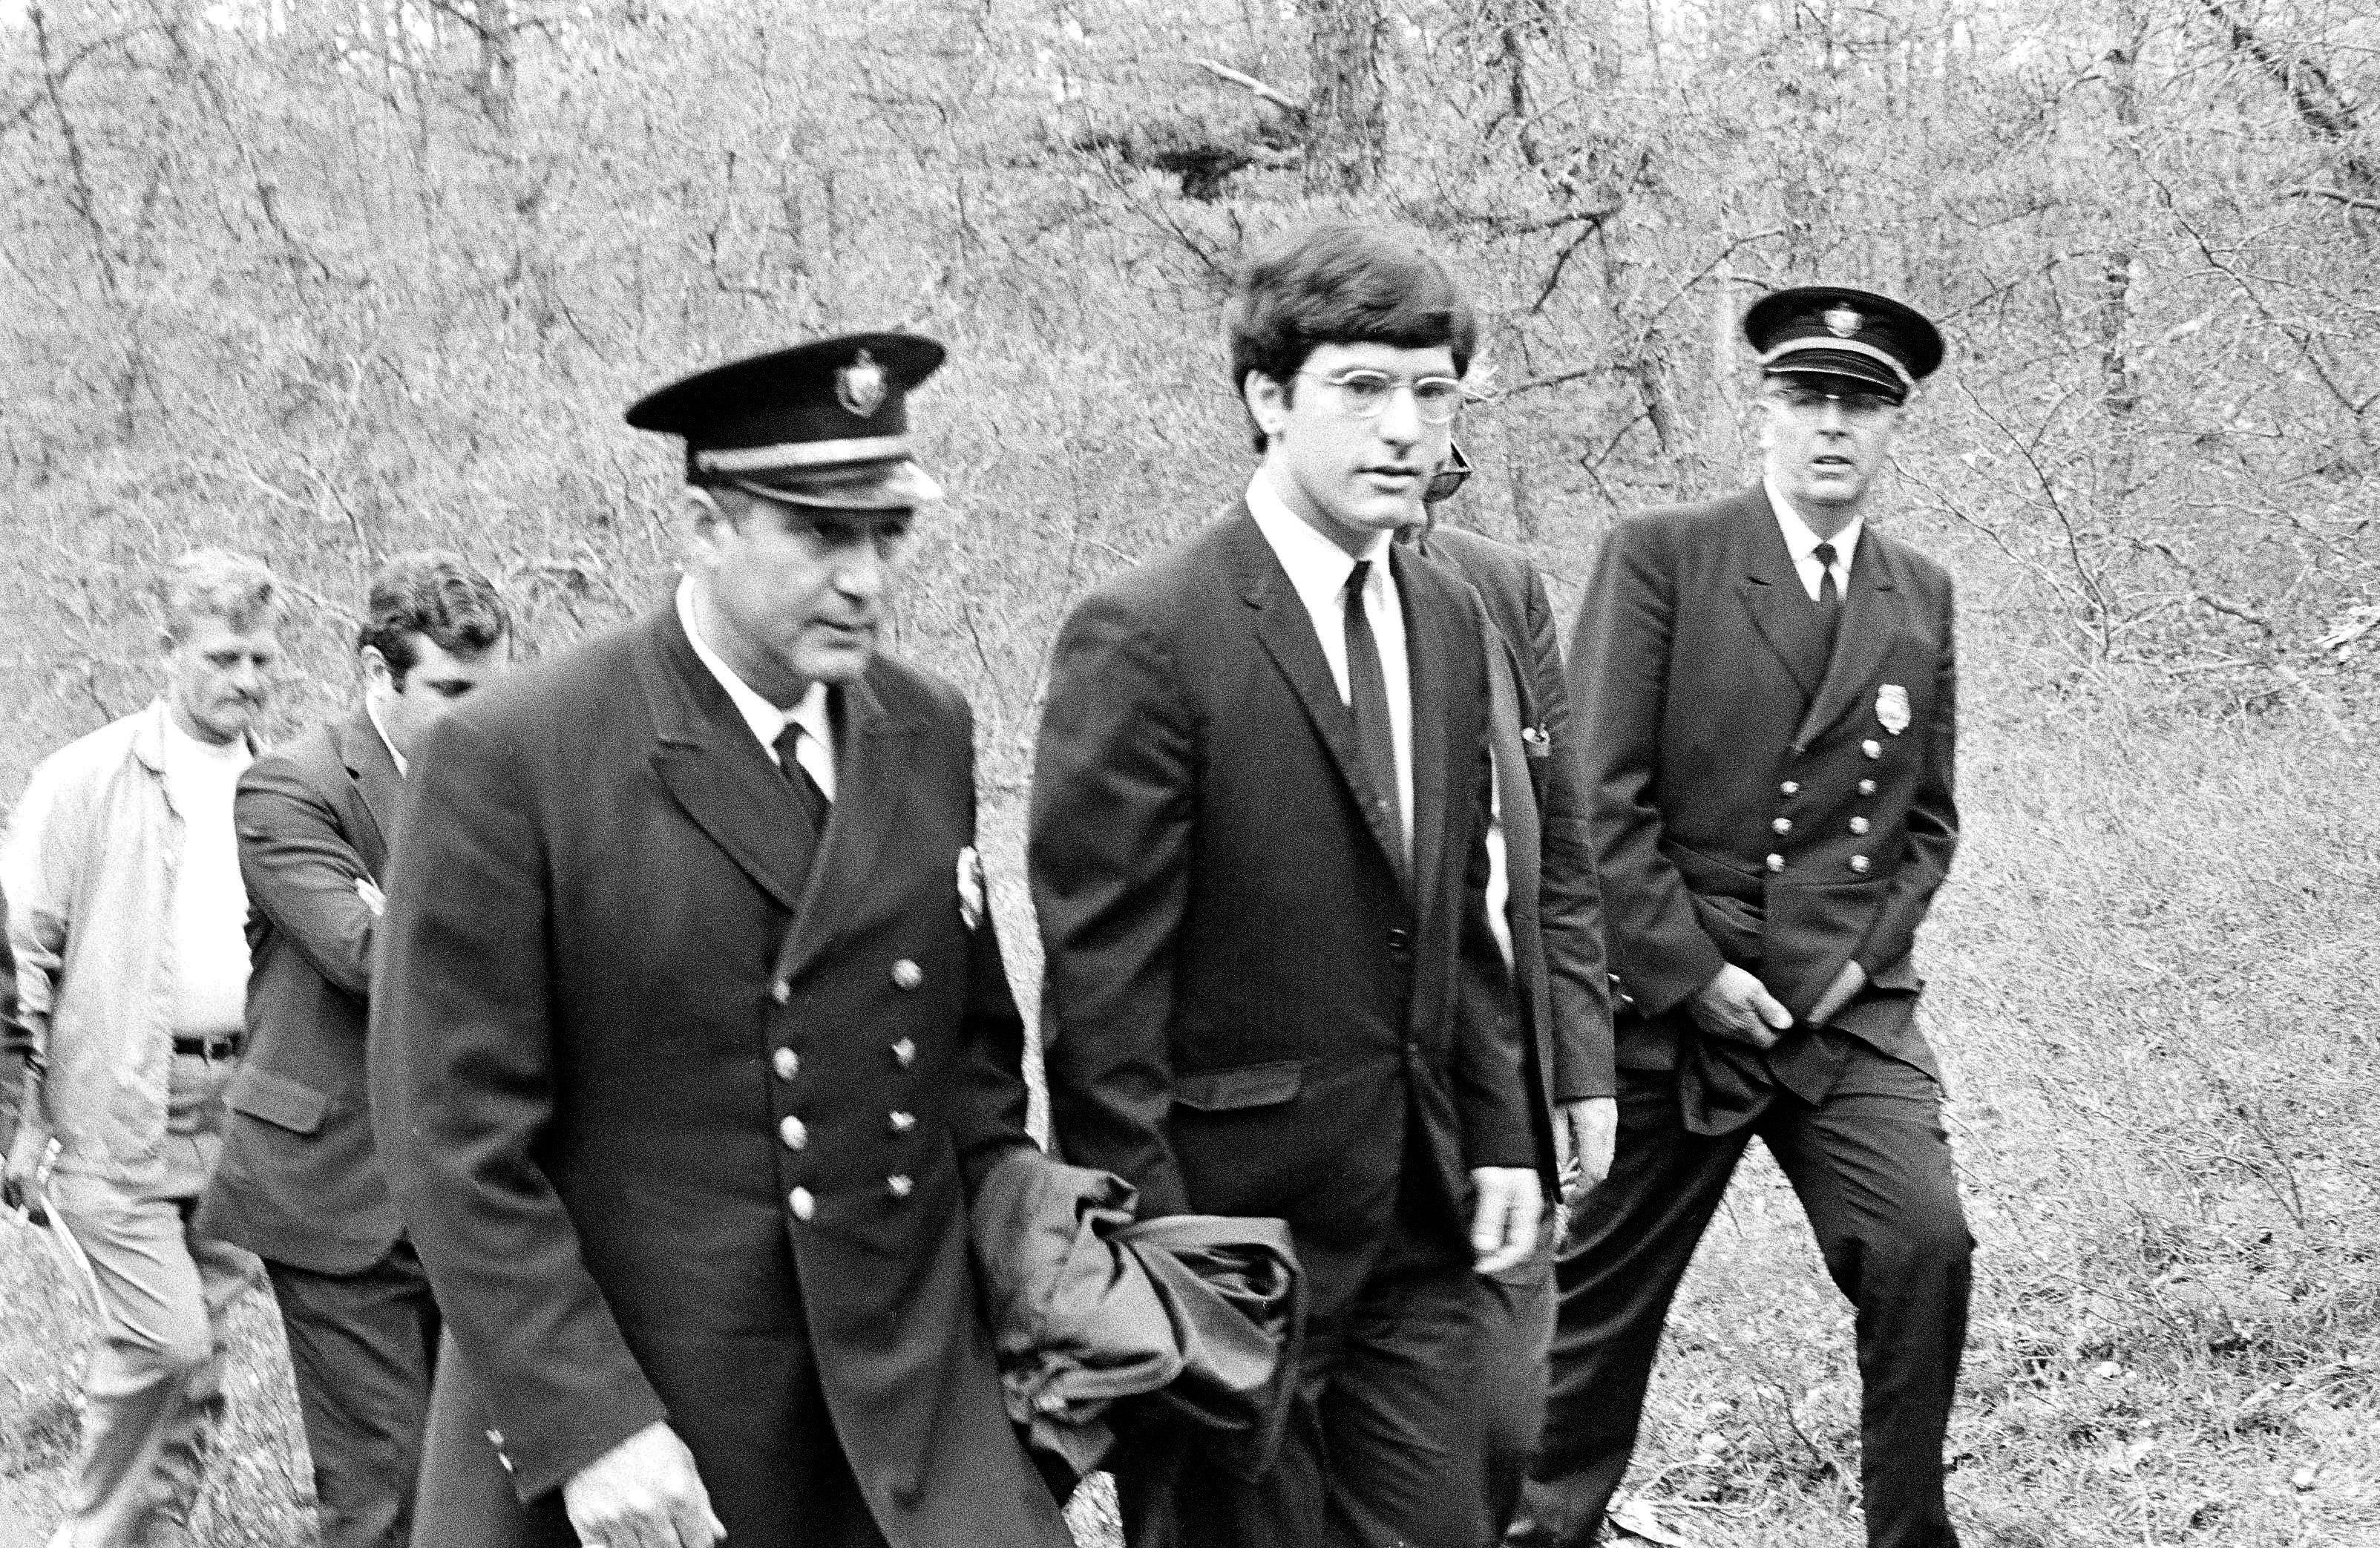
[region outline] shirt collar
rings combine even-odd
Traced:
[[[1261,468],[1248,486],[1246,501],[1250,513],[1310,611],[1323,604],[1337,606],[1356,559],[1294,513],[1273,488]],[[1363,558],[1373,562],[1376,573],[1386,573],[1391,534],[1376,533]]]
[[[1811,558],[1822,539],[1813,531],[1771,478],[1764,476],[1763,485],[1790,553],[1797,566]],[[1855,515],[1830,541],[1835,547],[1837,566],[1848,566],[1864,527],[1864,516]]]
[[[372,700],[367,695],[365,706],[367,715],[388,752],[401,779],[407,775],[407,761],[405,756],[397,750],[388,734]]]
[[[691,575],[682,577],[674,599],[679,620],[698,659],[712,673],[754,736],[775,757],[775,742],[789,723],[798,724],[824,747],[832,748],[824,683],[812,682],[802,699],[790,710],[779,708],[751,687],[704,639],[697,624],[691,602],[693,584]]]

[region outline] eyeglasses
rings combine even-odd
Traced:
[[[1432,376],[1405,381],[1374,370],[1358,369],[1326,375],[1302,370],[1295,373],[1319,381],[1334,391],[1343,412],[1362,419],[1375,418],[1385,410],[1399,387],[1410,390],[1418,417],[1427,424],[1441,425],[1452,422],[1463,402],[1462,382],[1451,377]]]
[[[1451,497],[1470,477],[1475,469],[1459,444],[1450,440],[1448,456],[1432,474],[1424,488],[1422,498],[1425,505],[1435,505]]]

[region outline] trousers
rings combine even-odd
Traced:
[[[441,1323],[426,1276],[409,1243],[400,1240],[383,1258],[356,1275],[325,1275],[267,1261],[266,1270],[282,1318],[313,1471],[321,1548],[406,1548],[410,1539],[416,1486]]]
[[[1835,1032],[1846,1046],[1834,1084],[1815,1103],[1782,1090],[1755,1122],[1726,1136],[1700,1136],[1683,1125],[1675,1071],[1621,1070],[1619,1141],[1612,1175],[1588,1197],[1554,1267],[1558,1303],[1545,1429],[1536,1463],[1505,1542],[1516,1548],[1583,1548],[1596,1542],[1633,1450],[1662,1327],[1680,1282],[1753,1136],[1762,1139],[1791,1184],[1811,1224],[1830,1277],[1855,1308],[1856,1357],[1863,1382],[1861,1479],[1871,1548],[1957,1548],[1943,1493],[1943,1447],[1965,1336],[1973,1253],[1940,1116],[1941,1089],[1930,1075]]]
[[[82,1434],[66,1512],[50,1548],[137,1548],[185,1519],[202,1482],[205,1445],[223,1410],[220,1349],[229,1308],[257,1279],[257,1261],[244,1250],[196,1235],[189,1222],[220,1145],[222,1097],[235,1063],[177,1054],[172,1061],[161,1164],[138,1183],[63,1171],[50,1180],[58,1223],[81,1245],[98,1284],[102,1340],[87,1372]]]

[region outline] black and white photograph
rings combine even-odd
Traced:
[[[2380,1548],[2380,10],[2335,0],[0,0],[0,1354],[1,1548]]]

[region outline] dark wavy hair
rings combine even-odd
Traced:
[[[358,632],[358,647],[378,649],[400,688],[419,657],[419,642],[426,638],[441,649],[459,656],[476,655],[499,644],[510,632],[510,619],[493,583],[480,570],[454,553],[436,550],[398,554],[382,564],[372,578],[365,619]]]
[[[1226,309],[1225,327],[1234,393],[1242,393],[1250,372],[1262,373],[1293,397],[1295,375],[1317,346],[1376,342],[1402,348],[1449,347],[1458,376],[1466,370],[1477,341],[1476,315],[1443,265],[1417,241],[1393,228],[1356,222],[1334,222],[1283,233],[1265,244],[1244,262]],[[1266,444],[1260,431],[1255,438],[1258,451]]]

